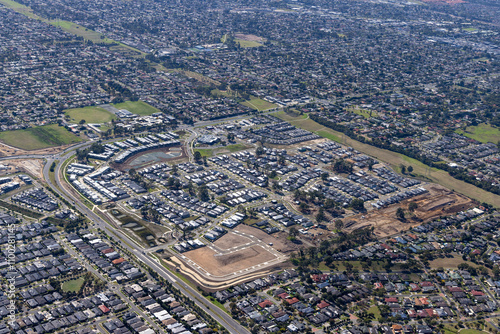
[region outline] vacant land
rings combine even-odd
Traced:
[[[271,253],[260,246],[253,246],[228,254],[220,255],[208,247],[204,247],[184,253],[185,256],[197,264],[212,276],[224,276],[232,274],[241,270],[245,270],[254,266],[276,259],[276,256]]]
[[[256,47],[263,46],[263,44],[262,43],[266,41],[266,39],[255,35],[238,33],[234,35],[235,39],[233,40],[241,45],[240,46],[244,48],[251,47]]]
[[[295,244],[287,239],[288,233],[284,232],[278,232],[270,235],[261,230],[244,224],[240,224],[233,230],[244,233],[248,235],[252,235],[261,241],[267,244],[272,243],[274,249],[282,253],[286,254],[295,251],[299,250],[299,245]]]
[[[474,139],[483,143],[491,142],[497,144],[500,140],[500,129],[492,126],[489,124],[483,123],[476,126],[467,127],[465,131],[461,130],[457,130],[456,132],[469,138]]]
[[[230,232],[218,240],[214,242],[214,245],[220,249],[225,250],[231,249],[231,248],[245,245],[252,242],[249,238],[241,236],[234,234]]]
[[[254,97],[251,98],[251,99],[247,101],[241,102],[241,104],[249,107],[256,110],[261,111],[270,109],[274,109],[278,106],[274,104],[266,101],[262,99]]]
[[[37,15],[33,13],[32,9],[26,6],[11,0],[0,0],[0,3],[4,5],[4,6],[31,18],[40,19]]]
[[[264,45],[260,43],[255,41],[250,41],[239,39],[235,39],[234,41],[240,44],[241,47],[245,48],[254,47],[259,47]]]
[[[141,101],[124,101],[126,102],[115,104],[114,106],[118,109],[125,109],[131,112],[140,116],[146,116],[159,112],[159,110],[145,102]]]
[[[8,145],[26,150],[33,150],[75,143],[82,141],[83,140],[62,127],[54,124],[53,125],[41,126],[28,129],[0,132],[0,140]]]
[[[468,198],[459,194],[454,193],[447,189],[435,184],[424,186],[429,192],[402,202],[398,204],[394,204],[379,210],[374,210],[364,214],[359,214],[345,219],[344,224],[347,225],[347,223],[356,221],[345,230],[352,231],[363,227],[372,226],[376,229],[372,232],[379,238],[384,238],[437,218],[443,216],[454,214],[458,212],[463,211],[475,206],[475,203]],[[396,210],[400,207],[407,209],[409,202],[415,202],[418,206],[414,213],[416,219],[410,219],[407,213],[408,220],[402,221],[396,218]]]
[[[51,21],[51,24],[64,30],[72,34],[82,37],[86,40],[89,40],[95,43],[107,43],[105,44],[118,43],[115,41],[107,38],[102,34],[72,22],[60,20]]]
[[[220,154],[224,154],[231,153],[247,149],[251,147],[243,144],[234,144],[232,145],[228,145],[228,146],[210,149],[196,149],[193,151],[199,151],[202,156],[209,157]]]
[[[109,122],[113,119],[118,118],[110,112],[104,109],[99,107],[89,106],[89,107],[70,109],[65,110],[65,114],[70,117],[70,122],[74,123],[78,123],[82,120],[84,120],[88,123],[105,123]]]
[[[305,129],[324,137],[326,134],[333,135],[339,138],[345,137],[344,144],[350,146],[359,151],[375,158],[390,165],[393,169],[397,170],[401,164],[408,166],[411,165],[414,170],[413,174],[431,181],[475,199],[481,202],[486,202],[500,208],[500,196],[494,194],[462,181],[456,179],[451,176],[445,171],[435,168],[431,168],[417,160],[408,157],[404,155],[387,150],[378,148],[352,139],[346,136],[342,133],[323,126],[320,124],[310,119],[305,119],[295,118],[277,113],[276,116],[288,121],[294,126]]]
[[[429,192],[405,201],[378,210],[374,210],[367,213],[355,215],[344,220],[345,226],[350,225],[345,230],[352,231],[363,227],[374,226],[374,233],[377,237],[382,238],[395,234],[439,217],[457,213],[468,209],[476,205],[470,198],[454,193],[447,189],[435,184],[424,186]],[[400,207],[406,209],[410,202],[417,202],[418,208],[413,212],[417,219],[410,219],[407,212],[408,220],[402,221],[396,218],[396,210]],[[355,222],[352,226],[349,222]]]
[[[63,291],[68,292],[78,292],[81,288],[84,282],[84,278],[80,277],[80,278],[73,280],[68,281],[63,283],[61,287]]]

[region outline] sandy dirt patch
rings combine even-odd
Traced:
[[[374,234],[378,237],[383,238],[392,235],[437,218],[443,216],[454,214],[471,208],[477,205],[473,200],[436,184],[430,184],[424,186],[429,192],[421,195],[387,207],[379,210],[374,210],[367,213],[359,214],[344,219],[345,230],[349,232],[363,227],[374,226]],[[408,218],[405,223],[396,218],[396,211],[400,206],[404,209]],[[410,214],[408,211],[408,206],[410,202],[415,202],[418,206],[414,213],[415,218],[410,218]]]
[[[38,178],[43,179],[43,169],[44,163],[42,159],[14,159],[12,160],[6,160],[1,163],[4,165],[10,167],[10,172],[14,172],[18,171],[25,172],[33,176]]]
[[[260,246],[254,246],[247,248],[224,255],[220,255],[208,247],[205,247],[190,251],[183,254],[185,256],[196,263],[211,275],[216,276],[224,276],[270,261],[276,259],[275,255],[272,254]]]
[[[242,246],[244,245],[252,242],[252,240],[246,237],[237,235],[230,232],[229,233],[225,235],[216,241],[214,243],[215,246],[223,250],[227,250],[232,248],[235,247]]]
[[[288,234],[285,232],[278,232],[270,235],[258,229],[244,224],[240,224],[233,230],[240,232],[252,235],[268,245],[272,243],[272,247],[276,250],[282,253],[289,253],[297,250],[300,246],[292,242],[287,239]]]
[[[0,143],[0,157],[13,157],[21,155],[39,155],[56,154],[75,144],[60,146],[37,150],[33,150],[29,151],[13,147],[1,142]]]

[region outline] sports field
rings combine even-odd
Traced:
[[[114,106],[118,109],[125,109],[129,111],[134,114],[136,114],[140,116],[147,116],[160,111],[158,109],[142,101],[126,101],[122,103],[114,104]]]
[[[113,119],[118,118],[110,112],[104,109],[99,107],[90,106],[88,107],[71,109],[65,110],[65,114],[70,117],[70,122],[75,123],[79,123],[82,119],[86,121],[86,123],[104,123],[109,122]]]
[[[1,141],[8,145],[26,150],[34,150],[75,143],[80,142],[83,140],[67,130],[66,129],[55,124],[43,126],[20,130],[0,132],[0,141]]]
[[[260,43],[255,41],[250,41],[239,39],[234,39],[235,42],[239,43],[240,46],[244,48],[257,47],[262,46],[264,45]]]

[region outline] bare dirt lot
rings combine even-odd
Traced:
[[[375,235],[381,238],[389,236],[410,228],[432,220],[439,217],[456,213],[468,209],[477,205],[474,201],[460,194],[455,193],[441,186],[433,184],[424,186],[429,192],[379,210],[370,211],[369,213],[359,214],[344,219],[344,225],[349,225],[348,222],[355,221],[355,223],[344,229],[349,232],[367,226],[373,226]],[[405,223],[396,218],[396,212],[400,206],[404,209],[408,218]],[[418,206],[414,213],[415,218],[411,218],[407,210],[410,202],[415,202]]]
[[[15,159],[9,160],[3,162],[4,166],[11,167],[8,172],[13,172],[20,171],[28,173],[35,177],[42,179],[43,177],[43,167],[44,163],[42,159]]]
[[[232,248],[235,247],[241,246],[251,242],[251,239],[231,233],[228,233],[221,238],[214,242],[214,245],[219,248],[223,250],[227,250]]]
[[[225,255],[219,255],[213,250],[208,247],[205,247],[190,251],[183,254],[185,256],[196,263],[213,276],[223,276],[261,264],[275,259],[275,256],[260,246],[253,246]]]
[[[235,228],[236,231],[246,233],[254,236],[263,242],[268,244],[272,243],[274,249],[282,253],[289,253],[297,250],[301,246],[296,244],[295,244],[287,239],[287,233],[283,232],[273,233],[275,234],[270,235],[260,230],[250,226],[241,224]]]

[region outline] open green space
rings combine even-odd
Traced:
[[[77,292],[80,290],[84,283],[84,279],[85,278],[81,277],[80,278],[64,282],[61,287],[63,291],[68,292]]]
[[[49,23],[60,28],[65,31],[72,34],[77,36],[82,37],[86,40],[89,40],[95,43],[107,43],[105,44],[119,43],[115,41],[107,38],[102,34],[98,32],[92,30],[80,25],[76,24],[72,22],[61,20],[54,20]]]
[[[196,151],[200,152],[201,156],[204,157],[211,157],[220,153],[226,153],[230,152],[231,153],[247,149],[251,146],[249,146],[242,144],[233,144],[227,146],[210,149],[194,149],[195,153]]]
[[[159,112],[159,110],[145,102],[141,101],[126,101],[121,103],[115,104],[113,105],[118,109],[125,109],[129,111],[134,114],[136,114],[140,116],[146,116]]]
[[[370,313],[374,315],[375,319],[379,319],[381,316],[380,310],[377,305],[372,305],[367,311],[367,313]]]
[[[82,120],[84,120],[88,123],[105,123],[109,122],[113,119],[118,118],[114,114],[102,108],[93,106],[89,106],[89,107],[70,109],[65,110],[65,114],[70,117],[70,122],[74,123],[78,123]]]
[[[256,97],[252,97],[251,99],[247,101],[241,102],[241,104],[249,107],[256,110],[261,111],[275,108],[278,106],[277,105]]]
[[[237,44],[238,42],[240,46],[244,48],[257,47],[262,46],[264,45],[260,43],[255,41],[250,41],[239,39],[234,39],[234,40]]]
[[[367,109],[363,109],[356,107],[352,107],[354,108],[349,108],[348,111],[352,112],[358,115],[362,116],[367,119],[377,116],[377,112],[368,110]]]
[[[467,127],[465,131],[461,130],[461,129],[456,131],[457,133],[465,136],[472,139],[485,143],[489,142],[497,144],[500,140],[500,129],[497,128],[485,123],[481,123],[480,125]]]
[[[0,140],[6,144],[15,147],[26,150],[34,150],[76,143],[83,141],[83,140],[67,130],[66,128],[58,126],[56,123],[51,125],[42,126],[26,129],[0,132]]]
[[[24,5],[11,0],[0,0],[0,3],[4,5],[4,6],[31,18],[40,19],[37,15],[33,13],[32,9]]]
[[[494,194],[479,188],[473,185],[454,178],[445,171],[435,168],[431,168],[417,160],[411,158],[404,155],[357,141],[346,136],[345,139],[345,145],[350,146],[357,150],[375,158],[391,166],[393,169],[398,170],[400,165],[412,166],[414,170],[413,175],[424,178],[479,201],[488,203],[496,207],[500,207],[500,196]],[[293,118],[288,115],[284,116],[277,113],[277,117],[289,122],[295,126],[315,133],[323,137],[327,134],[332,134],[342,139],[343,134],[339,132],[326,127],[316,122],[309,118],[305,119]]]

